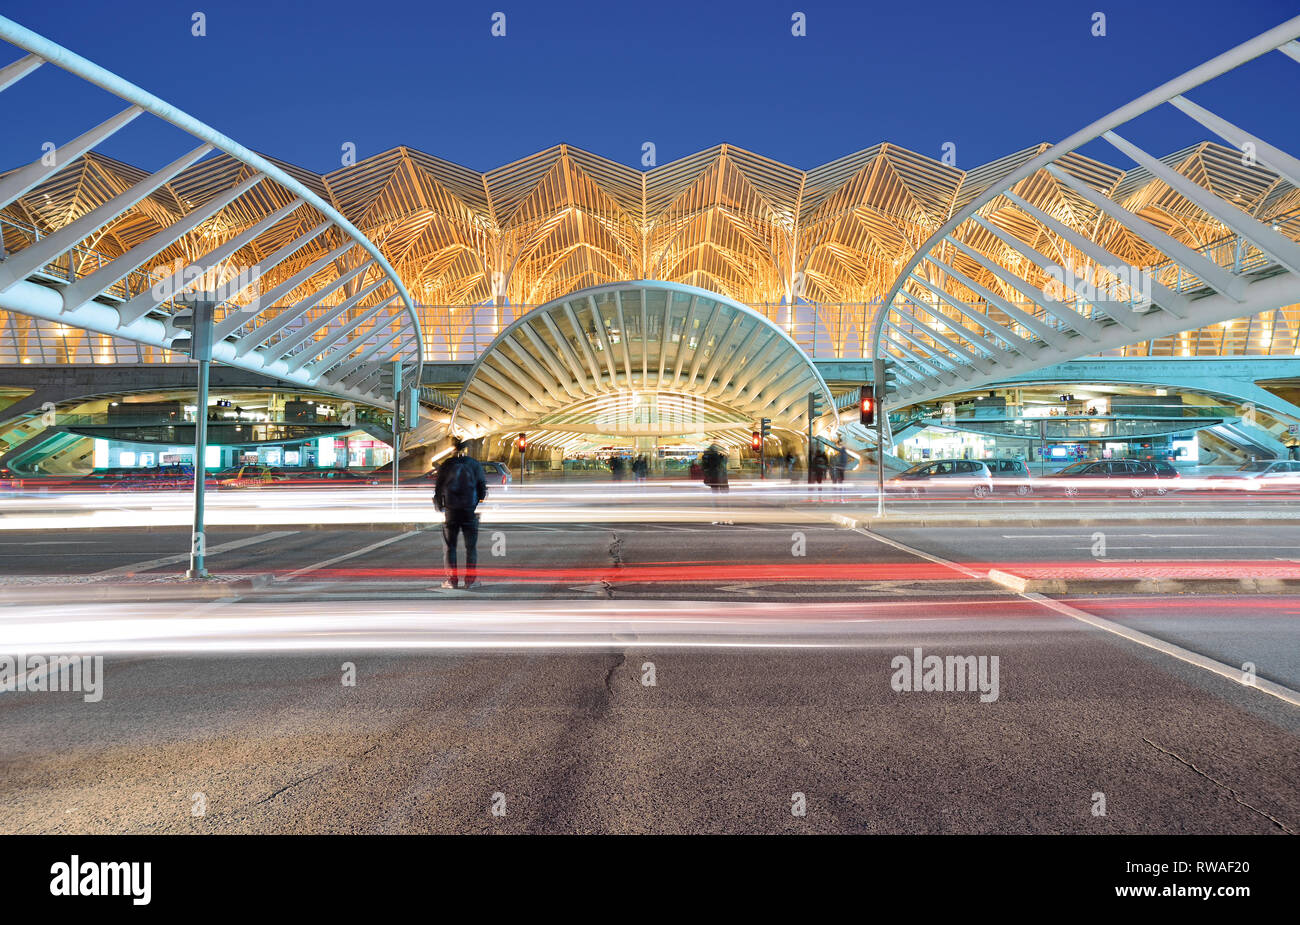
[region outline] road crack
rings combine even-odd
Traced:
[[[611,694],[613,694],[613,676],[615,671],[626,663],[626,653],[621,653],[616,660],[608,669],[605,678],[605,688]]]
[[[1149,739],[1143,737],[1143,741],[1158,751],[1173,758],[1202,777],[1229,793],[1237,803],[1262,816],[1270,821],[1284,832],[1292,835],[1297,834],[1280,820],[1268,813],[1254,806],[1242,798],[1238,791],[1207,773],[1189,761],[1172,751],[1164,748]]]
[[[269,795],[249,805],[246,809],[267,803],[289,790],[297,787],[319,776],[327,771],[333,770],[343,764],[355,761],[374,751],[381,746],[376,744],[356,754],[339,761],[333,762],[322,767],[311,773],[280,788]]]
[[[622,555],[622,538],[615,532],[611,532],[611,540],[607,548],[608,554],[615,569],[621,568],[624,563]],[[600,583],[603,585],[605,596],[610,599],[614,598],[613,585],[608,578],[601,578]]]

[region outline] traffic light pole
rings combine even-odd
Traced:
[[[392,497],[394,509],[398,504],[399,481],[400,439],[400,419],[399,402],[394,402],[392,423],[393,443],[393,493]]]
[[[205,515],[206,457],[212,326],[214,302],[195,300],[191,302],[193,308],[191,355],[198,363],[198,376],[195,417],[193,512],[193,523],[190,562],[186,577],[191,580],[210,578],[205,565],[206,540],[205,533]]]
[[[877,516],[884,516],[884,452],[883,431],[887,413],[884,405],[885,383],[884,359],[875,358],[873,362],[873,381],[872,385],[875,401],[874,411],[876,418],[877,440],[877,483],[878,495]]]
[[[392,448],[393,452],[392,467],[392,506],[395,511],[398,505],[400,466],[400,429],[402,378],[401,361],[391,361],[392,395]]]
[[[813,421],[816,408],[816,393],[810,393],[808,397],[807,432],[807,480],[810,485],[813,481],[814,440],[813,433]]]

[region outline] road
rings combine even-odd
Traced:
[[[103,700],[89,704],[75,692],[0,692],[0,832],[1300,832],[1300,649],[1294,624],[1300,598],[1289,595],[1018,595],[983,580],[987,567],[1014,562],[1093,562],[1095,527],[848,528],[831,520],[833,504],[792,511],[772,503],[758,520],[733,524],[559,520],[486,524],[479,544],[485,584],[472,592],[438,590],[437,535],[424,529],[213,529],[210,566],[225,579],[198,593],[180,580],[188,534],[173,529],[0,532],[0,634],[27,652],[102,652],[106,660]],[[1107,555],[1119,561],[1179,558],[1228,562],[1294,557],[1300,525],[1107,527]],[[998,657],[997,691],[896,691],[895,658],[923,655]],[[1240,683],[1243,663],[1252,664],[1259,686]],[[344,662],[355,666],[355,687],[343,684]],[[1102,793],[1107,814],[1092,814]]]

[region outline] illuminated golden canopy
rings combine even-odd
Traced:
[[[425,342],[459,325],[455,307],[489,304],[532,307],[586,287],[636,279],[662,280],[705,288],[754,307],[801,301],[817,304],[870,303],[880,298],[914,250],[957,210],[1048,146],[1038,145],[966,172],[891,144],[879,144],[806,172],[725,143],[644,172],[565,144],[482,174],[403,146],[322,176],[276,160],[276,164],[321,196],[378,246],[422,308]],[[1127,171],[1072,153],[1056,165],[1193,249],[1225,236],[1223,225],[1143,168]],[[0,213],[7,238],[21,225],[47,236],[141,180],[147,172],[92,152]],[[109,257],[121,253],[248,176],[246,166],[221,154],[200,161],[84,243]],[[1300,209],[1300,192],[1263,165],[1245,166],[1238,151],[1207,141],[1166,156],[1163,163],[1265,221]],[[1165,258],[1044,170],[1019,185],[1019,196],[1137,266],[1158,263]],[[145,270],[200,255],[283,206],[292,198],[273,182],[264,181],[156,257]],[[1042,240],[1042,228],[1009,206],[986,217],[1045,253],[1062,250],[1060,240]],[[1024,259],[987,231],[963,226],[964,242],[1013,271]],[[231,265],[251,265],[302,230],[306,216],[230,256]],[[271,287],[331,248],[324,239],[268,275]],[[958,257],[956,265],[981,284],[1006,295],[1006,283],[978,264]],[[844,348],[844,334],[828,314],[820,319],[829,342]],[[1294,309],[1282,309],[1284,329],[1300,329]],[[863,356],[860,337],[844,352]],[[478,347],[499,330],[500,318]]]

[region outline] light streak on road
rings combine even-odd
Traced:
[[[483,523],[609,523],[613,522],[706,523],[722,519],[751,523],[823,522],[837,511],[852,512],[874,505],[875,492],[869,487],[817,488],[803,484],[735,482],[715,510],[713,494],[700,484],[679,481],[620,486],[607,483],[545,484],[493,491],[479,509]],[[1006,495],[974,500],[964,490],[929,488],[921,498],[891,497],[888,508],[895,514],[948,511],[962,515],[996,513],[1000,515],[1051,509],[1054,515],[1069,516],[1094,503],[1131,516],[1182,511],[1187,503],[1206,505],[1210,513],[1231,517],[1245,506],[1274,505],[1284,513],[1296,496],[1274,488],[1224,493],[1221,488],[1241,480],[1183,478],[1167,497],[1132,499],[1122,494],[1130,484],[1150,490],[1151,480],[1075,480],[1050,479],[1041,483],[1080,484],[1078,499],[1059,498],[1059,491],[1020,498]],[[211,493],[206,522],[213,527],[300,525],[341,526],[403,524],[441,524],[427,486],[405,486],[394,505],[390,491],[370,488],[263,488]],[[188,526],[191,516],[191,499],[183,492],[100,492],[19,494],[0,498],[0,531],[60,529],[160,528]],[[1213,491],[1188,490],[1200,483],[1213,486]]]
[[[200,605],[178,614],[176,604],[88,602],[76,605],[10,607],[0,611],[0,654],[183,654],[386,650],[501,649],[622,649],[642,644],[658,647],[775,647],[779,648],[896,646],[900,622],[913,631],[926,628],[970,632],[1013,626],[1017,629],[1059,629],[1061,621],[1030,605],[997,597],[962,602],[962,612],[936,613],[931,601],[894,601],[870,603],[776,603],[585,601],[522,601],[518,602],[430,601],[236,602]],[[970,610],[986,612],[987,617],[971,618]]]

